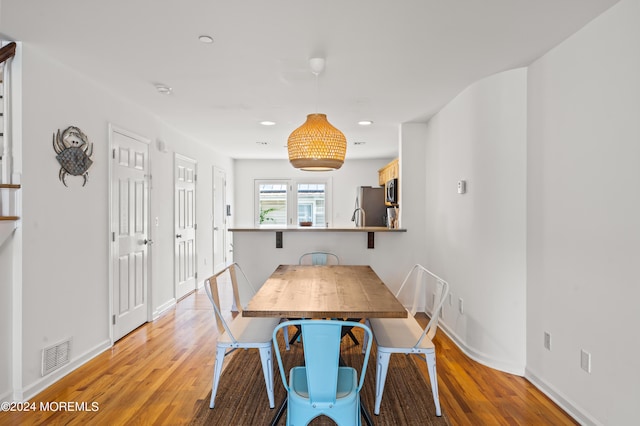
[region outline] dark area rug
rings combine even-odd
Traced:
[[[269,425],[279,406],[287,395],[282,383],[276,360],[274,355],[274,387],[276,408],[269,409],[266,391],[258,350],[252,350],[238,350],[227,359],[221,378],[214,409],[209,409],[210,392],[197,402],[191,425]],[[381,405],[380,416],[373,415],[375,392],[375,343],[372,350],[361,396],[362,402],[368,410],[375,425],[383,426],[412,425],[450,425],[445,413],[440,417],[436,416],[429,380],[422,375],[415,362],[425,362],[414,356],[407,356],[400,354],[392,355]],[[346,337],[342,344],[342,355],[346,364],[355,367],[359,372],[364,358],[360,345],[356,346]],[[303,364],[303,352],[301,343],[295,343],[282,357],[287,372],[293,366]],[[321,417],[313,420],[309,425],[335,425],[329,418]],[[286,411],[278,425],[285,425]],[[207,374],[213,374],[212,368]]]

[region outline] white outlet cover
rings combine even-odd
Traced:
[[[581,350],[581,368],[585,371],[589,373],[591,373],[591,354],[583,350]]]
[[[545,349],[550,350],[551,350],[551,338],[550,333],[546,332],[544,334],[544,345]]]
[[[466,181],[464,180],[459,180],[457,186],[457,190],[458,194],[462,194],[466,193]]]

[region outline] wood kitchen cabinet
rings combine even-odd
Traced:
[[[386,182],[392,179],[399,179],[399,159],[396,158],[378,171],[379,175],[379,185],[384,186]]]

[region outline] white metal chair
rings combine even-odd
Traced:
[[[357,426],[361,425],[360,404],[360,392],[363,385],[371,347],[371,337],[368,341],[359,380],[357,371],[354,367],[340,366],[340,346],[342,327],[358,327],[363,329],[365,335],[370,335],[371,331],[367,326],[360,323],[344,321],[310,320],[298,320],[282,323],[273,331],[273,340],[283,385],[287,391],[287,425],[306,425],[314,418],[324,415],[330,418],[339,425]],[[305,344],[304,351],[305,365],[293,367],[289,372],[289,378],[287,379],[280,353],[277,335],[279,329],[292,325],[301,327]]]
[[[430,320],[424,330],[414,317],[417,304],[415,300],[422,294],[419,282],[414,289],[414,301],[412,311],[408,311],[408,318],[371,318],[366,321],[371,327],[377,348],[375,414],[379,414],[391,353],[415,354],[426,360],[436,411],[436,415],[441,417],[441,409],[439,401],[435,352],[435,346],[432,340],[436,333],[441,309],[449,291],[449,284],[444,280],[417,263],[408,273],[396,295],[398,297],[413,274],[420,281],[425,273],[436,279],[435,295]]]
[[[273,331],[280,320],[276,318],[253,318],[243,317],[240,313],[232,319],[230,312],[226,319],[220,308],[220,300],[218,288],[218,280],[221,275],[228,271],[231,278],[237,308],[241,310],[243,305],[241,297],[244,289],[250,294],[252,290],[248,279],[241,288],[238,284],[236,270],[244,274],[236,263],[231,265],[209,278],[205,282],[205,290],[213,306],[219,335],[217,339],[215,360],[210,408],[214,408],[214,403],[225,356],[240,348],[244,349],[257,348],[260,353],[262,367],[270,408],[274,407],[273,369],[272,354],[272,335]]]
[[[300,265],[308,264],[315,265],[327,265],[332,264],[339,265],[340,261],[339,257],[334,253],[319,251],[315,251],[306,253],[300,256],[299,261]]]

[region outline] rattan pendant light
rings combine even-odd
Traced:
[[[346,152],[346,139],[343,133],[328,122],[325,114],[315,113],[307,115],[307,120],[298,128],[291,133],[288,139],[288,152],[289,160],[293,167],[308,171],[329,171],[339,169],[343,164]],[[318,76],[324,68],[324,58],[312,58],[310,62],[311,70],[316,76],[316,86],[318,83]]]

